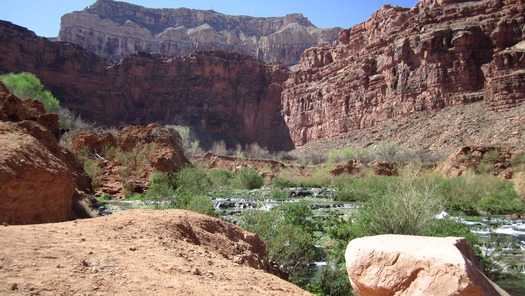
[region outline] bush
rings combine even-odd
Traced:
[[[213,216],[217,216],[214,208],[213,203],[209,197],[202,195],[195,195],[190,198],[187,202],[187,203],[184,207],[184,209],[190,210],[196,212],[206,215]]]
[[[399,179],[398,177],[377,176],[373,175],[373,176],[364,177],[360,178],[342,177],[335,179],[332,186],[338,189],[336,200],[343,201],[351,201],[355,202],[368,200],[374,197],[384,196],[392,185],[393,186]]]
[[[228,151],[226,143],[222,140],[221,141],[215,142],[212,145],[212,146],[211,150],[213,154],[223,156],[228,155]]]
[[[297,187],[297,184],[290,180],[286,179],[278,178],[274,178],[272,181],[272,186],[276,188],[286,188]]]
[[[464,213],[468,215],[489,214],[506,214],[521,211],[525,208],[525,204],[520,198],[515,189],[513,182],[508,180],[503,180],[490,175],[477,175],[468,171],[465,175],[455,178],[438,180],[437,189],[439,194],[445,202],[445,207],[450,211],[456,211]]]
[[[52,95],[50,91],[45,90],[39,79],[33,74],[27,72],[23,72],[19,74],[12,73],[0,76],[0,80],[8,87],[13,94],[23,99],[27,99],[29,98],[36,99],[42,102],[47,113],[48,112],[56,112],[59,108],[59,101]]]
[[[353,148],[347,147],[346,147],[342,149],[331,149],[328,153],[327,160],[325,161],[329,164],[333,164],[354,159],[359,159],[359,154],[357,150]]]
[[[310,220],[313,214],[306,204],[302,203],[289,203],[280,206],[269,211],[248,211],[243,214],[241,221],[241,227],[258,234],[268,247],[268,257],[279,262],[283,266],[283,270],[290,272],[293,281],[297,279],[306,272],[307,263],[312,262],[316,259],[316,255]]]
[[[188,126],[176,125],[168,125],[164,127],[169,130],[174,130],[179,134],[181,141],[181,146],[186,156],[195,156],[203,152],[200,146],[200,141],[196,137],[193,131]]]
[[[278,188],[273,188],[270,190],[269,197],[270,199],[281,200],[282,200],[286,199],[290,197],[290,193],[288,189]]]
[[[161,201],[174,198],[175,194],[175,190],[174,187],[175,183],[172,177],[165,173],[155,172],[150,175],[151,180],[150,185],[145,195],[146,199],[156,200],[160,202]],[[156,204],[157,207],[163,207],[159,204]]]
[[[208,175],[215,190],[226,189],[230,187],[232,180],[232,173],[227,170],[216,169],[208,171]]]
[[[236,172],[233,182],[235,188],[249,190],[261,188],[264,182],[264,178],[258,174],[258,172],[253,169],[249,168],[243,168]]]
[[[176,183],[177,191],[196,195],[201,195],[207,193],[212,187],[212,183],[205,172],[198,168],[183,168],[176,176]]]

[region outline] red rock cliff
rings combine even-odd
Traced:
[[[213,50],[236,51],[253,56],[268,62],[277,61],[287,65],[297,64],[301,54],[305,49],[319,44],[335,42],[340,28],[321,29],[316,27],[306,18],[299,14],[290,14],[283,17],[271,17],[267,18],[246,16],[234,16],[222,14],[211,10],[175,9],[153,9],[112,0],[100,0],[82,11],[68,13],[62,17],[59,40],[78,44],[95,53],[114,60],[118,60],[137,51],[181,56],[193,50]]]
[[[216,52],[192,52],[182,57],[172,57],[137,53],[116,63],[97,56],[75,45],[59,42],[51,42],[25,29],[6,22],[0,22],[0,72],[14,72],[29,71],[40,77],[44,83],[60,100],[62,105],[80,113],[83,119],[110,126],[125,124],[146,125],[154,121],[163,124],[184,124],[193,127],[197,132],[218,135],[224,138],[234,138],[242,143],[257,143],[270,149],[288,149],[292,147],[288,132],[280,114],[282,83],[288,78],[289,70],[277,64],[266,64],[251,57],[236,53]]]
[[[386,5],[365,22],[340,32],[339,44],[334,46],[321,46],[308,49],[302,56],[299,69],[284,85],[282,113],[290,131],[294,145],[299,146],[313,140],[335,137],[350,131],[373,126],[388,119],[426,110],[437,110],[448,106],[483,101],[486,108],[493,111],[505,111],[525,101],[525,29],[525,0],[481,0],[475,1],[423,0],[411,9]]]

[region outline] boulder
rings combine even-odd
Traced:
[[[360,296],[405,295],[509,295],[484,275],[466,239],[454,237],[441,238],[398,235],[380,235],[355,239],[348,244],[345,255],[347,272],[352,286]]]

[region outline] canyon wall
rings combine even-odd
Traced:
[[[139,52],[116,63],[98,56],[76,45],[60,42],[53,42],[36,36],[33,32],[7,22],[0,21],[0,41],[3,45],[0,49],[0,73],[28,71],[36,74],[60,101],[62,105],[79,113],[83,119],[107,126],[120,126],[126,124],[146,125],[152,122],[163,124],[182,124],[190,126],[198,133],[225,139],[242,143],[257,143],[272,150],[289,149],[293,147],[285,124],[280,114],[281,83],[289,77],[289,70],[278,64],[267,64],[254,58],[237,53],[193,51],[182,57],[172,57]]]
[[[492,111],[504,111],[514,108],[525,100],[525,0],[520,0],[446,0],[422,0],[412,9],[386,5],[365,22],[340,32],[338,45],[326,45],[310,48],[303,53],[299,68],[284,85],[282,113],[296,147],[315,140],[337,137],[351,131],[374,126],[389,119],[401,117],[421,111],[439,110],[445,107],[482,101],[485,109]]]
[[[116,61],[137,51],[181,56],[193,50],[212,50],[235,51],[256,57],[267,62],[278,61],[286,65],[297,64],[302,53],[307,48],[321,44],[335,42],[340,28],[321,29],[317,28],[301,14],[292,14],[281,17],[270,17],[230,16],[210,10],[176,9],[153,9],[111,0],[100,0],[82,11],[69,13],[63,16],[58,40],[77,44],[97,54]]]

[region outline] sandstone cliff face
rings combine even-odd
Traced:
[[[54,114],[46,114],[42,102],[30,100],[23,101],[10,93],[4,85],[0,82],[0,146],[3,150],[0,154],[0,223],[17,224],[50,223],[69,220],[73,216],[72,209],[82,196],[82,191],[91,191],[88,179],[86,183],[84,178],[88,178],[82,170],[76,167],[73,155],[59,146],[55,134],[58,128],[58,116]]]
[[[152,9],[126,3],[109,0],[100,0],[83,11],[70,13],[63,16],[58,40],[77,44],[97,54],[113,60],[118,60],[131,54],[136,51],[141,51],[179,56],[194,50],[213,50],[236,51],[253,56],[268,62],[279,61],[287,65],[292,65],[298,62],[301,54],[305,49],[316,45],[335,42],[340,28],[319,29],[310,23],[308,19],[299,14],[293,14],[283,17],[261,18],[245,16],[230,16],[212,11],[194,10],[184,8],[176,9]]]
[[[288,77],[289,71],[279,64],[266,64],[251,57],[237,53],[215,52],[192,52],[182,57],[170,57],[139,52],[116,63],[97,56],[80,47],[68,43],[54,42],[35,36],[32,32],[6,22],[0,22],[0,40],[5,46],[0,47],[0,72],[13,72],[28,71],[36,74],[60,101],[62,105],[80,113],[83,119],[109,126],[119,126],[125,124],[146,125],[152,122],[189,125],[198,133],[236,140],[242,143],[256,143],[270,149],[290,149],[292,145],[285,125],[280,114],[282,84]]]
[[[330,46],[321,46],[308,49],[303,54],[299,69],[284,85],[283,98],[283,117],[287,124],[294,144],[299,146],[313,140],[336,137],[351,131],[374,126],[391,118],[401,117],[417,112],[428,110],[438,110],[448,106],[483,101],[486,109],[493,111],[506,111],[525,101],[525,52],[523,42],[525,38],[525,8],[523,0],[489,0],[467,1],[423,0],[411,9],[390,6],[386,5],[365,22],[340,32],[338,45]]]

